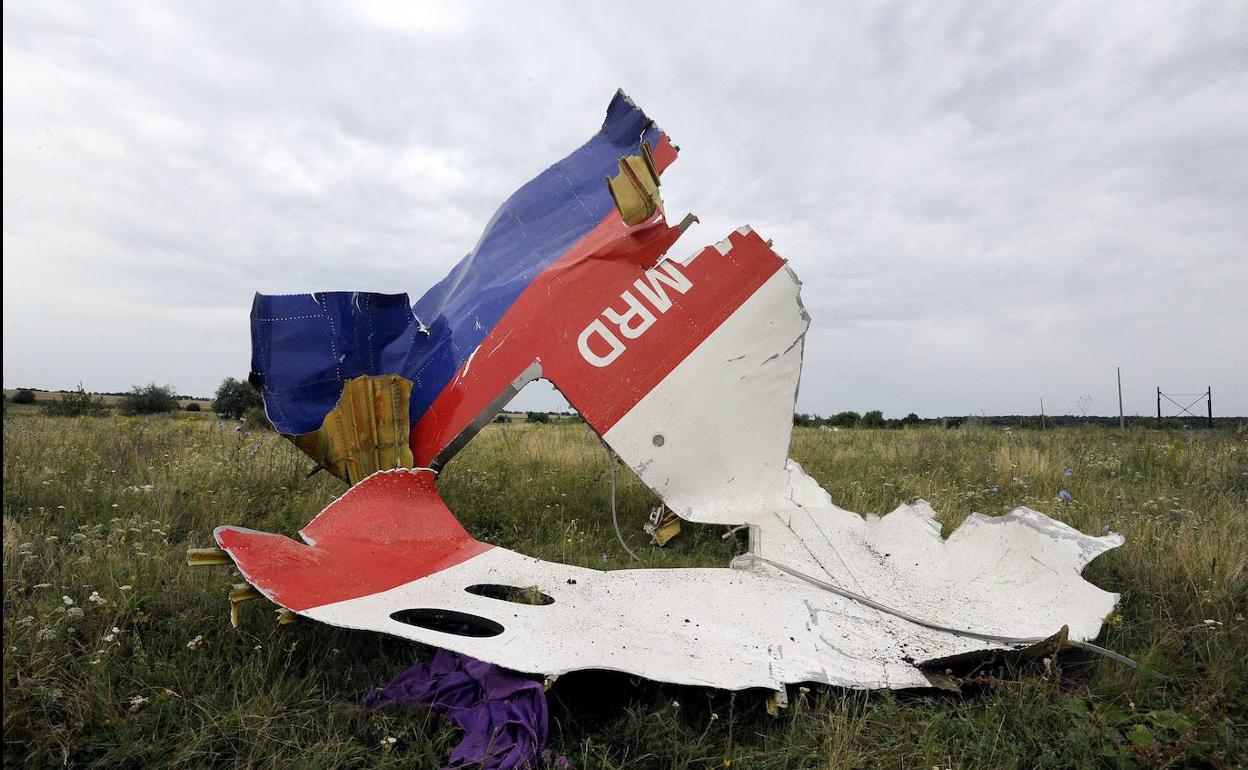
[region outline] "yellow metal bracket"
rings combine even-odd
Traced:
[[[620,171],[616,176],[606,178],[609,190],[617,208],[626,224],[631,227],[646,221],[656,213],[663,211],[663,204],[658,191],[660,183],[658,172],[653,160],[649,141],[642,143],[640,156],[632,155],[620,158],[618,163]]]
[[[666,505],[653,510],[647,523],[643,526],[643,530],[652,537],[653,544],[662,547],[681,532],[680,520]]]
[[[232,562],[228,555],[222,549],[215,547],[205,548],[187,548],[187,565],[193,567],[212,566],[229,566]]]
[[[230,619],[231,625],[235,628],[239,628],[240,616],[239,607],[243,602],[263,598],[261,594],[249,584],[244,583],[234,585],[228,596],[230,605]]]

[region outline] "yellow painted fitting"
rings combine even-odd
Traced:
[[[276,612],[277,622],[281,625],[296,623],[299,617],[296,613],[286,608],[279,608]]]
[[[651,536],[654,544],[660,547],[664,546],[681,532],[680,520],[670,509],[663,507],[654,511],[651,515],[650,520],[643,528],[645,532]]]
[[[766,711],[769,715],[774,717],[779,716],[780,711],[788,706],[787,690],[783,688],[772,693],[768,698],[765,704]]]
[[[354,484],[377,470],[412,467],[414,462],[409,443],[409,404],[412,382],[398,375],[362,376],[347,381],[339,401],[329,413],[318,430],[293,437],[292,441],[321,467],[350,484]]]
[[[234,585],[228,596],[230,607],[230,618],[231,624],[234,628],[238,628],[240,619],[239,605],[244,602],[261,598],[264,596],[247,583],[242,583]]]
[[[608,187],[617,208],[626,224],[631,227],[646,221],[656,213],[664,209],[658,190],[660,184],[659,175],[654,163],[649,142],[643,142],[641,156],[631,155],[620,158],[618,164],[620,171],[615,177],[606,177]]]
[[[192,567],[230,565],[232,562],[227,553],[218,547],[209,547],[205,548],[187,548],[187,564]]]

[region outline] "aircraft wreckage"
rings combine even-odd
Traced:
[[[685,257],[667,255],[694,217],[672,226],[663,211],[658,178],[678,155],[669,138],[621,92],[611,101],[603,127],[587,143],[519,189],[496,212],[473,251],[412,307],[406,295],[348,292],[255,297],[252,372],[272,424],[323,467],[353,486],[299,531],[302,541],[234,526],[218,527],[215,540],[254,589],[289,612],[337,626],[383,632],[528,673],[554,675],[581,669],[615,670],[666,682],[734,689],[817,682],[856,688],[930,687],[924,663],[1042,642],[1089,647],[1119,597],[1084,581],[1080,572],[1094,557],[1124,542],[1117,533],[1093,538],[1026,507],[996,518],[973,514],[946,540],[924,501],[867,518],[841,508],[787,455],[808,323],[796,275],[765,239],[746,226]],[[551,381],[601,438],[677,516],[686,521],[748,527],[748,550],[724,568],[594,570],[538,559],[473,539],[438,495],[437,472],[528,383],[538,377]]]

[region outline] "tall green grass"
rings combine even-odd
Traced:
[[[791,453],[845,508],[879,514],[920,497],[934,504],[947,534],[972,510],[994,515],[1027,504],[1091,533],[1109,527],[1126,535],[1128,544],[1096,560],[1084,574],[1124,598],[1101,641],[1147,664],[1143,673],[1070,652],[1053,664],[1002,665],[969,673],[962,693],[856,693],[821,687],[793,688],[790,708],[777,718],[764,714],[764,695],[669,687],[617,675],[582,673],[563,678],[551,689],[551,765],[563,755],[573,767],[920,768],[1021,768],[1238,767],[1248,761],[1244,734],[1248,708],[1248,433],[1064,428],[1047,432],[918,428],[896,431],[798,429]],[[185,548],[209,545],[212,527],[227,522],[291,535],[343,488],[270,432],[239,432],[208,417],[58,419],[14,413],[4,425],[4,757],[6,766],[338,768],[437,767],[457,740],[454,730],[420,710],[365,711],[357,699],[431,651],[401,641],[304,622],[280,627],[264,602],[247,603],[237,631],[228,622],[229,569],[187,569]],[[636,566],[616,544],[609,517],[609,461],[600,443],[582,424],[490,425],[446,470],[439,484],[449,505],[478,538],[542,558],[605,569]],[[723,566],[741,547],[720,528],[691,525],[665,550],[649,548],[639,529],[656,498],[621,467],[618,499],[622,528],[646,566]]]

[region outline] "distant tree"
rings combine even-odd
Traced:
[[[828,420],[829,424],[838,427],[852,427],[860,421],[861,417],[858,412],[850,411],[845,411],[835,415]]]
[[[814,427],[820,424],[821,420],[818,416],[802,413],[794,413],[794,425],[800,427]]]
[[[83,416],[102,416],[108,414],[109,408],[101,398],[94,398],[84,390],[80,383],[76,391],[63,393],[59,400],[44,402],[42,409],[44,414],[50,416],[78,417]]]
[[[197,402],[192,401],[185,406],[185,411],[190,412],[201,412],[203,407]]]
[[[17,404],[33,404],[36,402],[36,398],[35,394],[32,390],[23,388],[16,391],[11,400],[12,403]]]
[[[886,423],[881,410],[872,410],[864,414],[861,419],[861,424],[866,427],[884,427]]]
[[[131,391],[122,397],[120,403],[120,410],[127,415],[137,415],[160,414],[179,410],[180,406],[173,388],[167,385],[158,385],[152,383],[145,386],[134,386]]]
[[[913,412],[906,415],[901,421],[905,425],[914,425],[920,423],[920,418]]]
[[[505,414],[499,413],[494,419],[494,423],[500,423],[504,424],[509,422],[508,418]]]
[[[262,408],[262,397],[249,383],[240,381],[231,377],[227,377],[216,391],[212,407],[214,412],[225,417],[236,419],[242,419],[250,408]]]
[[[543,412],[526,412],[526,422],[533,423],[549,423],[549,416]]]

